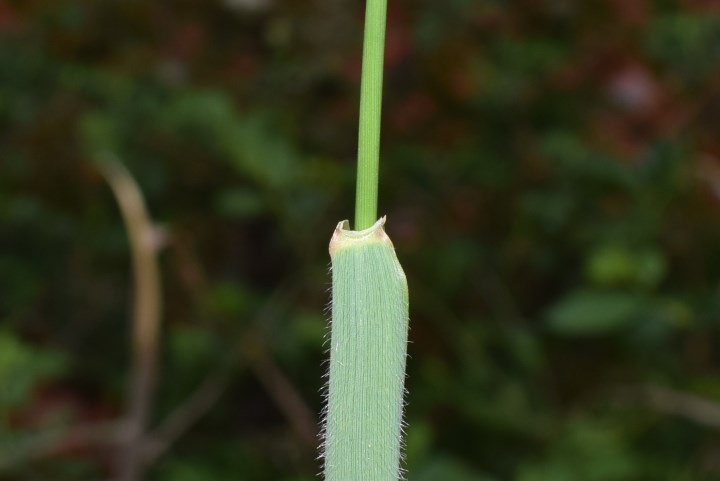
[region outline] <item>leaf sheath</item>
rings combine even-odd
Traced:
[[[403,400],[408,322],[408,293],[406,279],[390,240],[383,230],[384,218],[365,231],[346,231],[347,223],[338,225],[330,245],[333,277],[330,364],[327,410],[325,420],[325,481],[397,481],[400,477],[400,464]]]

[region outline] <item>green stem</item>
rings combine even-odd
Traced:
[[[366,7],[361,84],[359,131],[355,229],[362,230],[371,227],[377,219],[378,178],[382,93],[384,52],[387,0],[367,0]]]

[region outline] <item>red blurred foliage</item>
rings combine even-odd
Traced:
[[[56,383],[39,386],[30,401],[13,413],[11,423],[13,427],[31,432],[36,431],[42,432],[54,425],[60,425],[66,434],[48,446],[44,456],[65,455],[78,455],[85,456],[92,455],[100,468],[109,473],[113,462],[114,452],[104,447],[113,445],[116,440],[109,438],[102,442],[87,443],[83,436],[76,436],[78,428],[86,428],[103,425],[120,418],[121,409],[119,407],[83,394],[84,391],[74,386]]]
[[[640,25],[646,22],[649,16],[651,7],[648,3],[648,0],[610,0],[609,3],[613,8],[618,20],[623,23],[634,25]]]
[[[5,33],[16,31],[21,29],[23,25],[20,17],[15,9],[5,1],[0,0],[0,32]]]
[[[410,93],[406,96],[394,102],[388,116],[389,126],[403,133],[407,133],[417,128],[421,124],[427,121],[437,113],[436,99],[426,92],[418,91]]]

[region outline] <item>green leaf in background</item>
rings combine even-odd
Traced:
[[[118,132],[118,127],[116,124],[116,119],[111,115],[98,111],[88,113],[81,118],[79,122],[79,127],[81,138],[89,154],[94,157],[99,156],[106,155],[111,152],[118,152],[119,139]]]
[[[1,289],[3,300],[0,304],[0,313],[7,321],[31,305],[38,294],[41,283],[41,277],[24,266],[22,260],[8,256],[0,256],[0,280],[2,278]],[[33,201],[26,202],[15,202],[13,206],[20,210],[30,210],[30,215],[38,207]],[[6,212],[0,211],[0,215]],[[20,216],[24,214],[17,212]]]
[[[285,480],[277,476],[273,476],[276,472],[276,467],[261,457],[257,456],[258,446],[226,439],[219,443],[200,442],[192,446],[190,451],[169,456],[156,467],[154,479],[160,481],[246,481]]]
[[[609,245],[600,247],[592,251],[587,259],[585,269],[588,280],[600,286],[634,285],[648,288],[655,287],[664,277],[666,270],[666,262],[660,250],[652,248],[636,251],[618,246]]]
[[[548,326],[552,331],[564,336],[590,336],[601,335],[615,332],[625,327],[634,320],[642,306],[642,301],[636,296],[630,293],[609,291],[591,290],[578,290],[572,292],[549,309],[547,314]]]
[[[203,308],[212,315],[239,318],[245,315],[252,306],[254,301],[252,294],[247,288],[240,283],[228,281],[221,281],[211,286],[203,298],[202,303]]]
[[[238,187],[226,190],[218,194],[216,201],[216,206],[218,213],[228,217],[239,218],[246,218],[255,216],[263,213],[266,209],[265,203],[260,194],[252,189]]]
[[[414,469],[408,481],[434,481],[438,480],[447,481],[494,481],[495,479],[480,473],[476,472],[470,467],[458,460],[448,456],[438,455],[430,458],[423,464]]]
[[[32,390],[36,387],[38,382],[60,374],[64,367],[64,359],[56,353],[29,346],[9,332],[0,331],[0,419],[3,410],[19,406],[28,401],[32,394]]]
[[[551,446],[549,454],[542,460],[523,468],[516,481],[625,481],[638,478],[643,470],[643,462],[623,445],[623,434],[620,429],[592,420],[577,419],[569,421],[563,432]]]
[[[659,17],[653,21],[647,31],[646,49],[649,55],[673,68],[678,75],[686,80],[697,81],[709,73],[710,69],[714,69],[720,59],[720,16],[716,13],[707,15],[698,13],[675,13]]]
[[[186,368],[205,364],[208,359],[213,359],[218,348],[218,340],[214,334],[201,326],[178,326],[169,331],[169,338],[168,342],[169,346],[170,356],[174,364]]]
[[[163,467],[160,471],[162,480],[173,481],[212,481],[219,479],[218,472],[210,463],[204,463],[191,460],[185,460],[179,459]]]

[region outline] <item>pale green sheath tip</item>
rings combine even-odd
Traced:
[[[338,224],[330,244],[332,268],[332,309],[329,380],[324,425],[324,476],[326,481],[397,481],[401,476],[402,415],[408,327],[408,289],[405,275],[396,257],[393,245],[384,230],[385,216],[369,228],[361,231],[348,230],[347,220]]]

